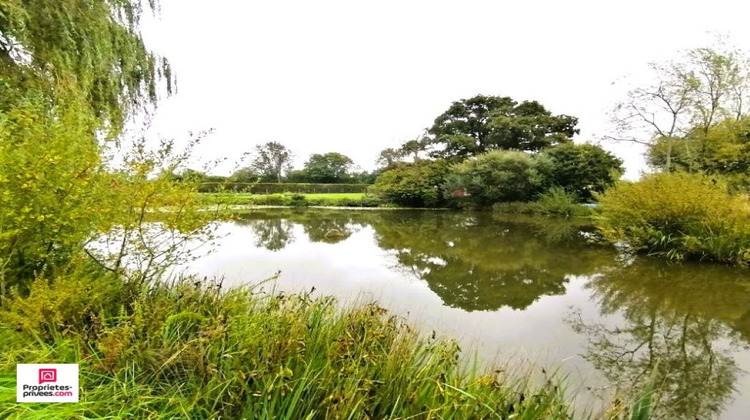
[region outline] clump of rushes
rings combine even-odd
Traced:
[[[747,199],[730,193],[721,178],[689,173],[663,173],[646,176],[640,181],[633,183],[622,183],[597,197],[601,211],[598,227],[605,238],[614,243],[622,244],[636,252],[664,256],[676,260],[691,259],[740,264],[750,264],[750,212],[747,207]]]
[[[136,286],[112,276],[78,270],[77,274],[33,282],[28,295],[11,294],[3,300],[0,315],[0,414],[1,418],[142,418],[351,419],[420,418],[491,419],[495,418],[540,419],[569,418],[570,410],[559,387],[550,380],[533,387],[527,378],[504,376],[491,370],[484,372],[459,362],[459,348],[455,342],[422,337],[396,317],[373,303],[342,310],[331,298],[314,298],[310,295],[258,294],[251,288],[224,290],[218,285],[207,287],[186,280],[171,285],[160,282]],[[16,363],[52,362],[81,364],[81,402],[76,404],[15,404],[13,379]]]

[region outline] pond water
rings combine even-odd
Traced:
[[[609,248],[593,245],[587,240],[593,229],[582,222],[490,214],[439,211],[267,210],[253,211],[219,227],[220,237],[213,252],[189,264],[188,270],[202,275],[224,277],[224,285],[257,283],[279,272],[279,279],[262,287],[290,292],[315,290],[314,294],[336,296],[344,302],[374,300],[426,331],[459,340],[464,350],[490,362],[521,361],[568,374],[570,389],[585,403],[610,396],[618,388],[629,389],[645,382],[658,360],[659,418],[750,418],[750,315],[750,270],[713,265],[671,264],[657,259],[624,257]]]

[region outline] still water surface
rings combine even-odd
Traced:
[[[750,419],[750,319],[750,271],[714,265],[670,264],[655,259],[623,257],[611,249],[590,244],[587,239],[592,229],[581,222],[540,218],[513,217],[490,214],[424,211],[276,210],[251,211],[235,222],[220,225],[220,238],[214,252],[191,263],[188,269],[202,275],[224,277],[224,285],[255,283],[281,272],[276,283],[263,286],[289,292],[315,290],[315,294],[336,296],[344,302],[373,300],[425,330],[459,340],[463,348],[487,361],[522,361],[567,373],[572,391],[589,404],[595,397],[605,398],[617,389],[641,385],[659,361],[660,418],[701,418]]]

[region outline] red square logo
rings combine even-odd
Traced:
[[[39,385],[47,382],[57,382],[57,369],[39,369],[38,373]]]

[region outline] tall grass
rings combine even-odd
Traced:
[[[81,272],[72,275],[33,282],[29,296],[9,295],[0,309],[0,416],[4,418],[191,418],[314,419],[321,418],[372,419],[388,418],[453,419],[514,418],[520,419],[567,418],[569,410],[560,387],[551,381],[533,387],[527,380],[460,364],[460,349],[455,342],[422,337],[402,321],[374,303],[343,310],[330,298],[314,298],[310,295],[260,294],[249,288],[223,290],[219,284],[207,287],[188,281],[134,285],[110,276]],[[10,383],[17,363],[81,363],[81,402],[76,404],[14,404],[14,390]]]
[[[602,213],[598,225],[603,235],[612,242],[627,244],[633,251],[663,256],[677,260],[690,259],[742,264],[750,263],[750,212],[745,198],[730,194],[725,184],[719,179],[696,174],[679,173],[649,175],[637,183],[622,183],[598,197]]]
[[[559,187],[554,187],[538,195],[536,201],[530,202],[505,202],[497,203],[492,206],[493,211],[500,213],[515,214],[533,214],[550,216],[573,217],[583,217],[591,215],[593,213],[591,209],[579,203],[578,197],[574,194],[570,193]]]

